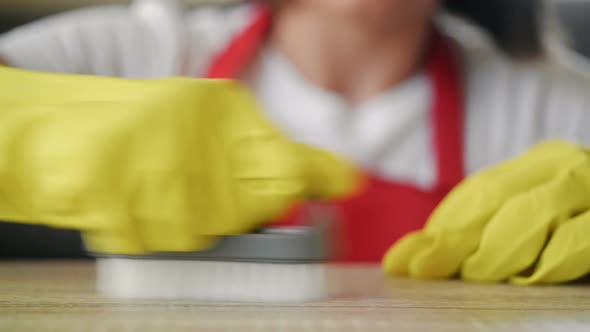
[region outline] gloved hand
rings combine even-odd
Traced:
[[[134,80],[39,73],[0,67],[0,220],[40,224],[81,230],[90,249],[97,252],[127,254],[155,251],[179,251],[204,249],[214,243],[216,236],[248,232],[275,217],[296,198],[327,198],[352,192],[356,184],[355,171],[348,163],[328,153],[290,142],[262,116],[253,97],[236,82],[186,79]]]
[[[556,283],[574,280],[590,272],[590,153],[583,148],[561,141],[549,141],[535,147],[520,157],[479,173],[467,179],[449,194],[431,216],[424,229],[404,237],[387,252],[383,261],[385,271],[392,275],[407,275],[419,278],[446,278],[459,274],[464,280],[497,282],[507,280],[517,284]]]

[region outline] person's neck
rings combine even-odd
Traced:
[[[315,84],[339,94],[352,103],[360,103],[393,87],[414,75],[421,66],[430,31],[430,24],[422,24],[415,27],[381,26],[364,22],[353,22],[326,18],[316,13],[307,11],[303,8],[285,8],[278,11],[270,41],[272,46],[285,55],[306,79]]]

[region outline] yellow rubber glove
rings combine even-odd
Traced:
[[[216,236],[248,232],[277,216],[295,198],[325,198],[348,193],[356,187],[356,173],[349,164],[330,154],[290,142],[262,116],[252,95],[237,82],[187,79],[134,80],[39,73],[0,67],[0,220],[39,224],[81,230],[90,249],[97,252],[131,254],[152,251],[179,251],[204,249],[214,243]]]
[[[449,194],[435,211],[423,230],[408,235],[390,248],[383,260],[384,270],[391,275],[407,275],[418,278],[447,278],[459,274],[464,280],[496,282],[507,280],[517,284],[556,283],[574,280],[590,272],[590,154],[583,148],[561,141],[549,141],[535,147],[522,156],[481,172],[467,179]]]

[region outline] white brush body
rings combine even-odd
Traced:
[[[203,261],[195,260],[132,259],[124,258],[98,258],[96,266],[97,270],[97,289],[99,293],[111,297],[145,299],[184,299],[202,301],[229,302],[292,303],[300,303],[324,299],[328,295],[325,264],[318,263],[302,264],[250,262]]]

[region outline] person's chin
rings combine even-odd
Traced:
[[[416,15],[416,10],[421,9],[417,6],[422,6],[422,1],[424,4],[424,11],[430,11],[428,2],[436,0],[413,0],[421,3],[408,4],[405,0],[317,0],[319,5],[326,11],[329,12],[335,16],[360,19],[365,20],[369,20],[373,22],[384,22],[394,20],[398,20],[402,17]],[[405,12],[408,15],[400,15]]]

